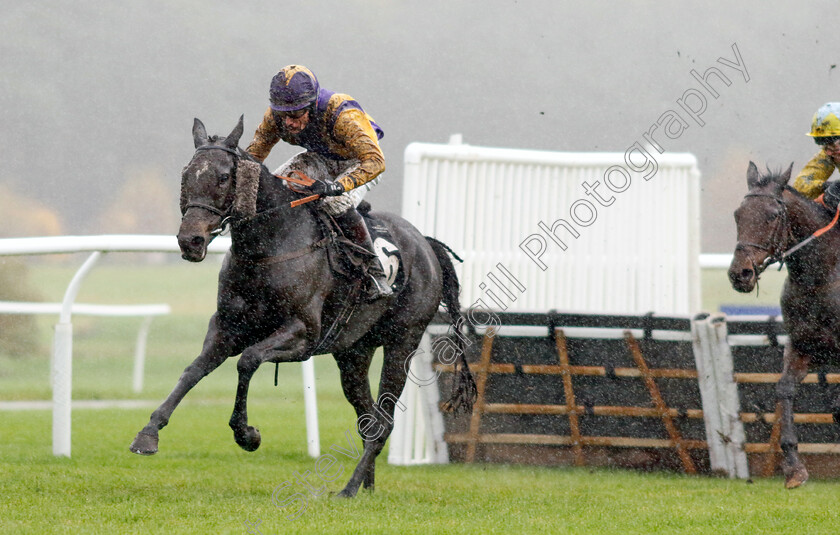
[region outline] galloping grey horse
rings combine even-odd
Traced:
[[[292,202],[302,198],[237,146],[243,131],[242,117],[228,137],[208,136],[203,124],[196,118],[193,129],[196,152],[182,173],[181,197],[182,221],[177,238],[184,258],[195,263],[204,259],[209,243],[222,226],[231,223],[232,246],[220,270],[217,311],[212,317],[201,353],[184,371],[170,395],[151,416],[149,423],[138,433],[129,450],[146,456],[157,452],[159,430],[166,426],[173,411],[191,388],[230,357],[241,353],[237,366],[239,382],[230,424],[237,444],[250,452],[260,447],[260,432],[248,424],[246,405],[250,379],[262,363],[296,362],[308,359],[314,351],[332,354],[338,364],[344,394],[359,416],[375,417],[384,432],[373,438],[363,435],[364,451],[341,496],[354,497],[361,484],[373,490],[376,459],[391,432],[395,405],[406,382],[408,362],[441,302],[445,304],[454,327],[463,323],[458,296],[459,284],[445,244],[423,236],[409,222],[388,213],[371,213],[387,227],[400,252],[404,280],[393,296],[373,302],[357,302],[350,321],[335,337],[334,320],[347,312],[346,300],[357,280],[333,273],[327,253],[333,245],[315,213],[306,207],[291,207]],[[450,404],[471,410],[476,388],[461,346]],[[374,350],[380,346],[385,347],[378,402],[374,404],[367,374]]]

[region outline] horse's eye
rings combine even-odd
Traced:
[[[229,179],[230,175],[228,174],[222,174],[221,176],[220,174],[219,181],[220,183],[224,183]]]
[[[774,212],[776,211],[768,213],[765,217],[766,217],[766,221],[768,221],[769,222],[774,220],[779,216],[779,212]]]

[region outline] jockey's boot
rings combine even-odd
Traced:
[[[366,298],[371,301],[392,295],[392,289],[388,283],[380,262],[374,251],[372,240],[366,225],[362,217],[355,208],[351,208],[335,218],[347,238],[357,245],[372,253],[372,256],[367,258],[365,270],[370,278],[367,288]]]

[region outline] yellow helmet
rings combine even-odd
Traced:
[[[840,102],[829,102],[820,107],[814,115],[812,121],[811,131],[807,135],[814,137],[829,137],[840,136]]]

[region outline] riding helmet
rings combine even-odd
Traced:
[[[831,137],[840,136],[840,102],[829,102],[820,107],[814,115],[812,121],[811,131],[807,135],[814,137]]]
[[[296,111],[307,107],[316,101],[319,90],[319,84],[314,74],[308,68],[298,65],[289,65],[282,69],[273,77],[270,88],[270,107],[276,111]]]

